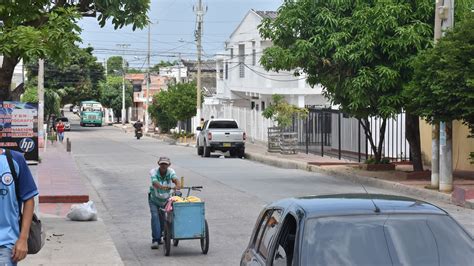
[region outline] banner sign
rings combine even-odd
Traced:
[[[8,101],[0,101],[0,147],[18,151],[24,153],[26,160],[38,161],[39,157],[38,148],[38,104],[34,103],[28,103]]]

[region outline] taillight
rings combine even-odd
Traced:
[[[208,140],[212,140],[212,134],[210,131],[208,134]]]
[[[246,133],[244,131],[243,135],[243,139],[245,142],[246,138]]]

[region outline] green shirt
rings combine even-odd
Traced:
[[[174,185],[173,181],[177,181],[177,177],[175,172],[172,168],[168,168],[167,172],[163,177],[160,173],[159,168],[155,168],[150,171],[151,182],[150,191],[150,197],[153,203],[161,205],[159,206],[164,206],[167,200],[170,196],[170,189],[158,189],[153,186],[153,183],[158,183],[163,186],[171,187]]]

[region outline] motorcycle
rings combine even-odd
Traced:
[[[143,133],[141,127],[140,129],[136,129],[135,131],[135,135],[138,141],[143,135]]]

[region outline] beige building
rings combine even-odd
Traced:
[[[453,170],[456,171],[467,172],[471,171],[474,178],[474,164],[471,164],[469,157],[469,153],[474,151],[474,138],[468,138],[469,132],[468,127],[464,125],[459,121],[453,121],[453,147],[452,151],[453,157]],[[424,163],[427,165],[431,165],[431,154],[432,150],[431,143],[431,138],[432,126],[421,120],[420,124],[421,144]]]

